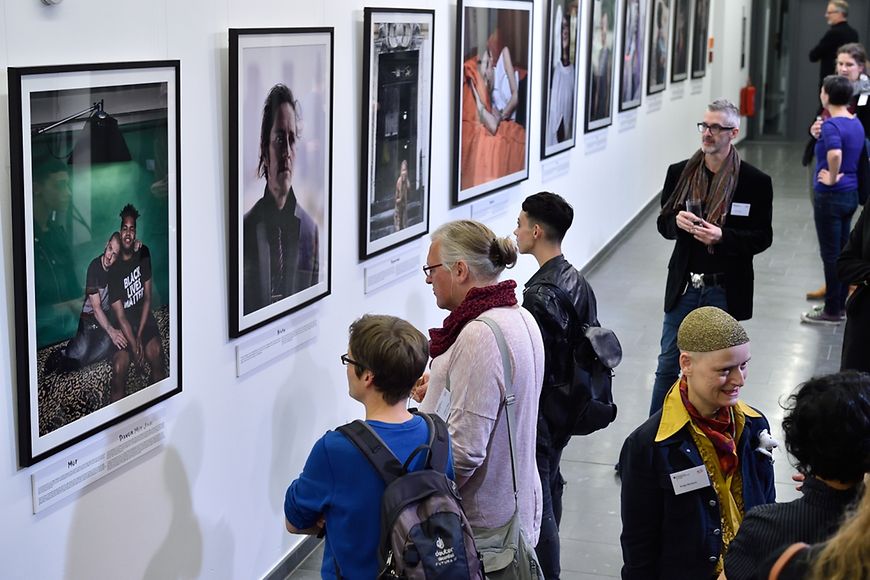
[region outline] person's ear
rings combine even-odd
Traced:
[[[461,260],[455,263],[452,268],[452,271],[458,283],[464,283],[468,279],[469,275],[469,270],[466,263]]]
[[[686,352],[681,352],[679,358],[679,363],[682,375],[687,376],[691,376],[692,370],[692,359],[690,354]]]
[[[543,234],[542,228],[538,223],[534,224],[532,229],[533,239],[537,240],[541,238]]]

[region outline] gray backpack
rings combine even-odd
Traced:
[[[379,579],[406,579],[483,580],[483,569],[474,541],[471,528],[464,513],[456,484],[445,475],[449,454],[449,438],[446,423],[435,414],[417,413],[426,421],[430,434],[428,443],[418,446],[402,466],[386,444],[369,425],[359,419],[338,428],[363,454],[386,484],[381,504],[381,528],[378,555],[380,563]],[[408,468],[419,453],[426,453],[425,467],[409,473]]]

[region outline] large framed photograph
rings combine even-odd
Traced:
[[[18,68],[8,70],[14,252],[19,446],[19,463],[24,466],[33,464],[181,391],[180,230],[180,62],[163,61]]]
[[[333,76],[333,28],[299,28],[291,29],[229,29],[230,192],[229,336],[238,337],[329,295],[331,286],[331,196]]]
[[[709,17],[709,12],[710,0],[695,0],[692,42],[691,67],[691,78],[701,78],[705,76],[706,72]]]
[[[651,0],[650,36],[647,84],[647,94],[650,95],[658,93],[664,90],[666,86],[667,69],[669,45],[669,24],[671,0]]]
[[[587,92],[585,126],[585,131],[589,132],[609,126],[612,122],[612,110],[614,79],[615,25],[617,14],[617,0],[592,0],[590,4],[589,37],[587,68]]]
[[[550,0],[547,21],[547,42],[548,50],[546,56],[547,66],[543,75],[544,85],[545,106],[543,110],[541,157],[546,158],[575,146],[576,116],[578,95],[577,72],[579,59],[580,21],[580,0]]]
[[[364,260],[426,234],[428,230],[430,189],[434,11],[365,8],[364,19],[362,146],[359,259]]]
[[[453,204],[459,204],[527,179],[529,164],[529,143],[528,128],[532,66],[532,28],[533,2],[523,0],[459,0],[457,12],[456,88],[455,99]]]
[[[646,0],[625,0],[623,12],[623,39],[621,69],[619,110],[626,111],[640,106],[642,97],[642,78],[645,46],[644,37],[644,27],[646,20]]]
[[[671,68],[671,82],[679,82],[683,81],[688,77],[689,57],[689,29],[690,9],[689,0],[673,0],[674,4],[673,45]]]

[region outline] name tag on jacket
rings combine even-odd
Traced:
[[[732,203],[731,208],[731,215],[738,216],[749,216],[751,204],[745,203]]]
[[[711,485],[705,466],[701,465],[671,474],[670,475],[675,495],[678,495],[707,487]]]

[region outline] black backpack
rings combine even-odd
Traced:
[[[573,346],[573,369],[571,382],[549,388],[540,402],[541,413],[554,426],[566,426],[562,435],[587,435],[606,427],[616,419],[617,407],[613,400],[612,390],[613,370],[622,360],[621,345],[612,330],[600,327],[598,322],[580,324],[580,319],[572,301],[560,287],[549,283],[541,283],[552,289],[570,318],[571,337],[570,342]]]
[[[386,444],[365,421],[357,420],[338,428],[362,453],[385,482],[386,486],[381,503],[381,525],[378,555],[380,566],[379,579],[458,579],[483,580],[483,568],[475,545],[471,527],[466,518],[456,484],[445,475],[449,454],[449,437],[446,423],[436,414],[418,413],[426,421],[430,434],[428,444],[419,445],[402,465]],[[425,467],[409,473],[408,468],[419,453],[426,453]]]

